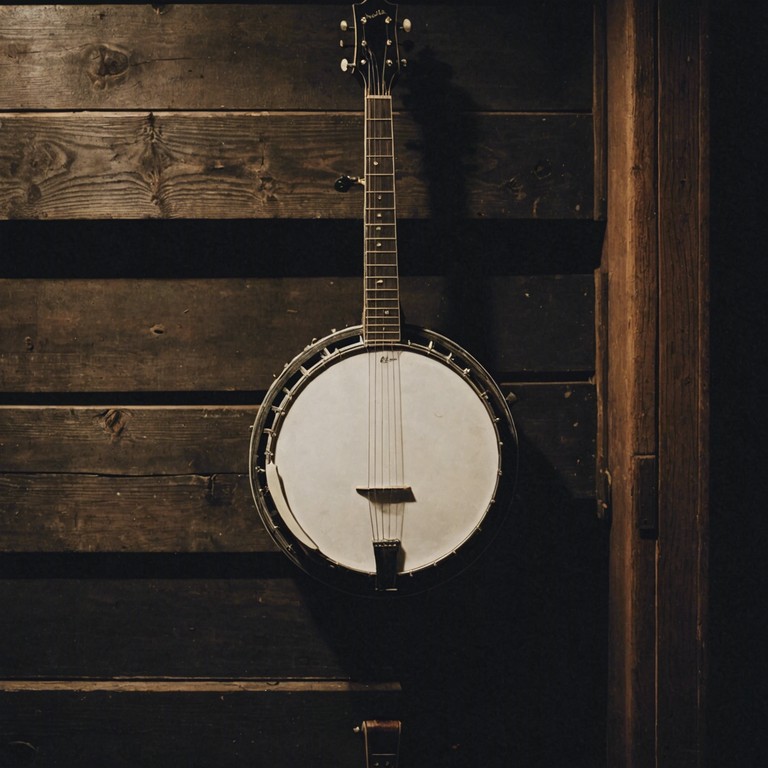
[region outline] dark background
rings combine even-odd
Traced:
[[[711,26],[711,476],[709,689],[708,730],[710,749],[709,764],[714,767],[765,765],[768,758],[765,733],[768,720],[766,605],[766,549],[765,428],[768,405],[765,380],[768,276],[766,265],[768,235],[766,195],[766,63],[768,48],[768,14],[763,4],[739,0],[712,3]]]

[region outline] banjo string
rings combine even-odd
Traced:
[[[367,160],[365,197],[366,201],[365,226],[367,277],[375,275],[365,294],[372,299],[374,312],[365,314],[375,330],[383,331],[387,318],[380,314],[381,307],[388,307],[387,299],[392,297],[391,287],[378,283],[384,276],[397,278],[393,127],[391,100],[370,97],[368,90],[365,100],[365,147]],[[368,481],[371,488],[403,486],[403,450],[401,385],[399,356],[394,339],[386,339],[386,331],[383,339],[370,339],[372,350],[369,356],[369,474]],[[373,540],[402,538],[404,503],[397,501],[368,499]],[[369,245],[376,242],[377,232],[375,222],[385,210],[393,245],[387,249],[389,260]],[[392,163],[386,174],[375,171],[382,156]],[[391,205],[378,205],[378,201],[385,202],[384,193],[391,196]],[[382,269],[392,268],[393,274],[385,273]],[[375,83],[375,90],[380,90],[381,83]]]

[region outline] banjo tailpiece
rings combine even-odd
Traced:
[[[373,541],[376,570],[375,586],[376,592],[387,591],[397,591],[397,583],[398,562],[401,549],[401,542],[398,540]]]

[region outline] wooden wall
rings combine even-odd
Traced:
[[[514,514],[487,556],[456,582],[402,602],[361,600],[333,593],[303,577],[270,543],[255,514],[246,477],[249,428],[273,374],[312,338],[360,320],[360,195],[333,191],[335,177],[362,171],[362,97],[357,83],[339,71],[338,23],[346,7],[326,4],[0,6],[0,652],[0,763],[12,765],[363,765],[362,743],[352,730],[363,718],[400,718],[404,723],[403,759],[411,766],[598,766],[604,759],[608,536],[596,512],[595,270],[600,261],[604,193],[601,20],[590,2],[539,2],[516,7],[424,4],[400,8],[413,21],[408,70],[395,91],[403,305],[408,321],[447,332],[483,360],[515,401],[513,412],[521,434],[522,466]]]

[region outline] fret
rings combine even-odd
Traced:
[[[391,97],[366,95],[365,106],[365,154],[364,167],[366,180],[364,218],[364,293],[363,334],[366,341],[377,343],[394,342],[400,340],[400,310],[395,211],[396,207],[393,126]]]

